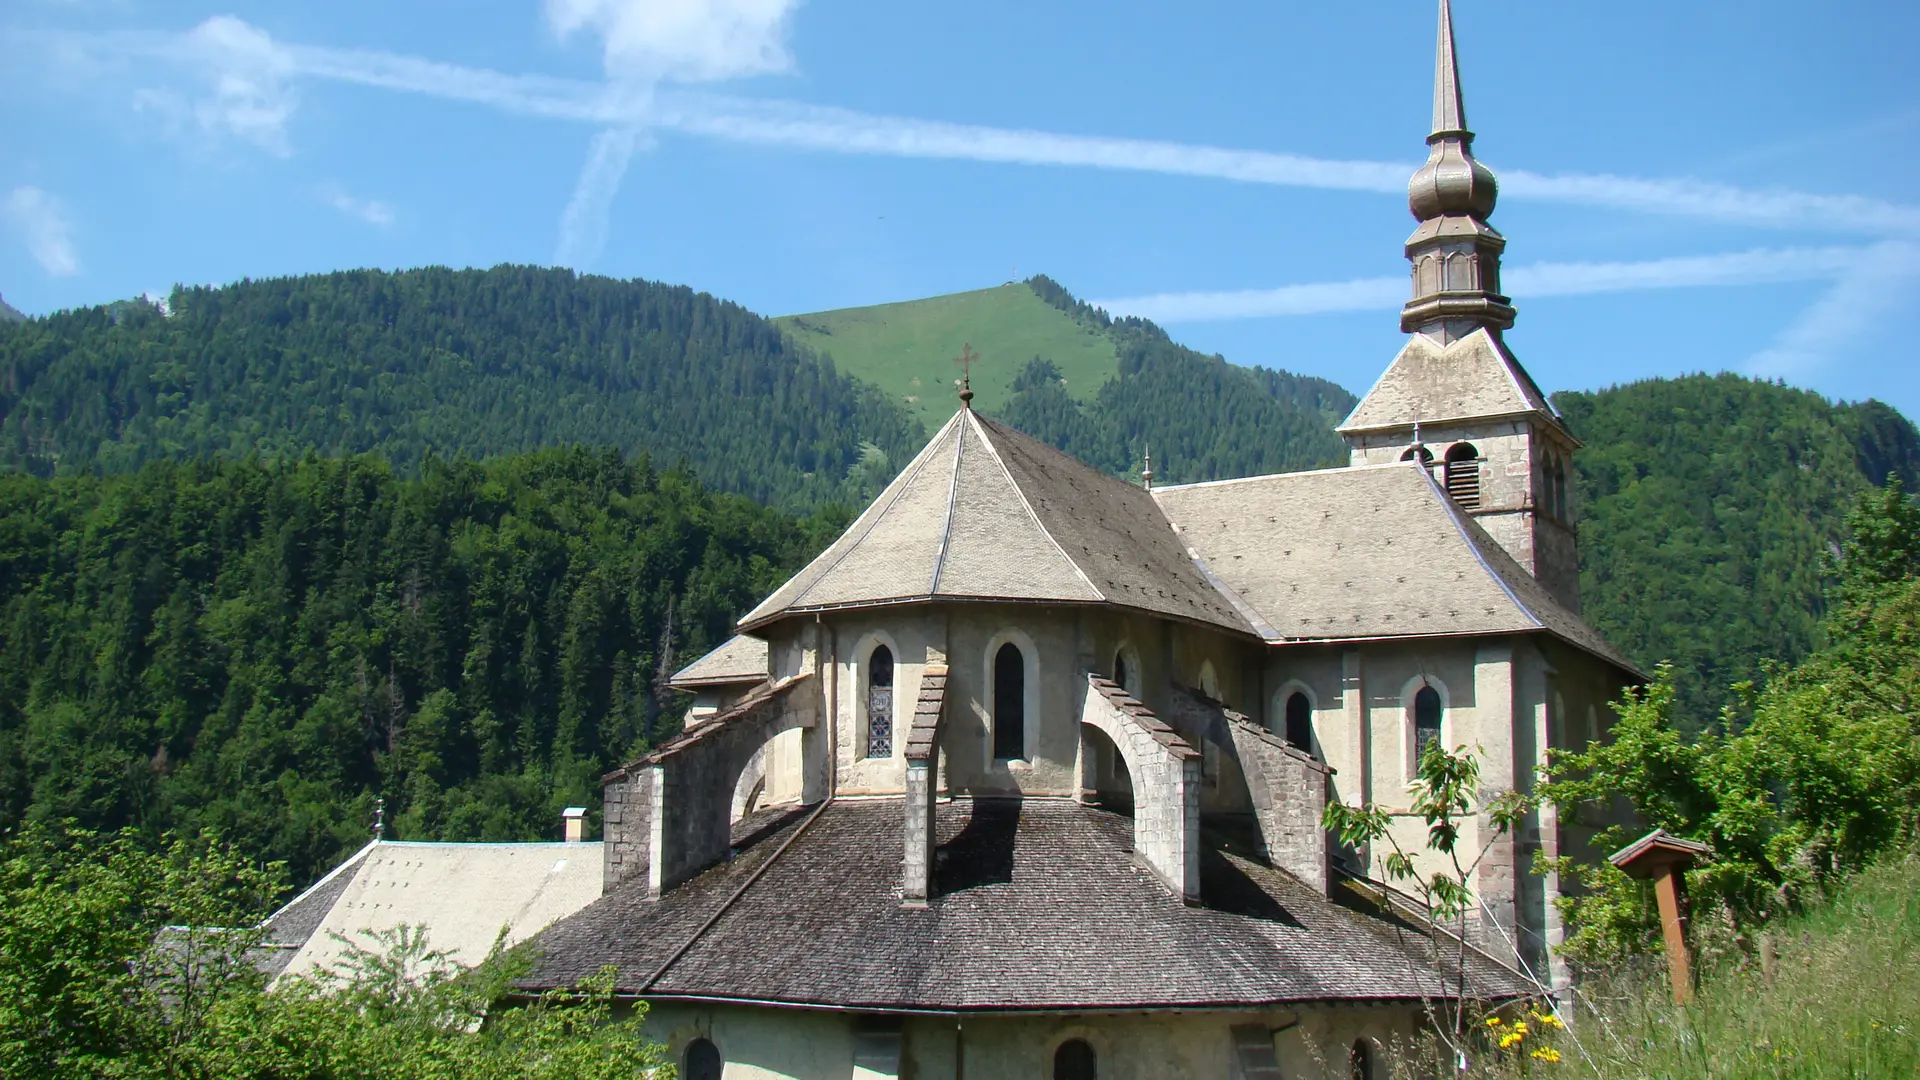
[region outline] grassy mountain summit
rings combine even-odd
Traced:
[[[972,376],[976,408],[998,414],[1013,392],[1012,384],[1033,356],[1054,362],[1073,397],[1084,399],[1118,370],[1117,345],[1096,326],[1084,325],[1045,301],[1028,284],[1010,283],[996,287],[917,300],[781,317],[773,321],[794,340],[831,359],[838,370],[874,385],[915,414],[930,431],[946,420],[956,406],[960,371],[953,361],[967,343],[980,355]]]

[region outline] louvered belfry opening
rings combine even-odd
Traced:
[[[867,758],[887,758],[892,757],[894,705],[894,660],[889,648],[883,644],[875,647],[870,657],[867,699]]]
[[[1444,469],[1444,479],[1447,492],[1461,507],[1468,509],[1477,509],[1481,504],[1480,464],[1477,449],[1469,443],[1458,443],[1448,449]]]

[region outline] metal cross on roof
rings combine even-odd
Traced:
[[[972,350],[970,343],[966,343],[960,356],[954,358],[954,363],[962,367],[963,372],[962,389],[959,396],[964,408],[969,408],[973,395],[970,386],[970,372],[972,364],[978,360],[980,356]]]

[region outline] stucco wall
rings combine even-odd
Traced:
[[[721,1052],[726,1080],[833,1080],[894,1076],[916,1080],[976,1080],[1051,1077],[1052,1054],[1066,1039],[1081,1038],[1094,1049],[1101,1080],[1165,1080],[1170,1077],[1221,1078],[1240,1077],[1232,1028],[1251,1025],[1265,1026],[1285,1077],[1348,1080],[1348,1050],[1358,1038],[1371,1043],[1377,1076],[1387,1076],[1386,1060],[1414,1031],[1415,1011],[1402,1006],[1311,1007],[1293,1010],[1002,1017],[907,1016],[892,1020],[849,1013],[747,1006],[663,1003],[655,1006],[647,1019],[648,1035],[667,1044],[676,1062],[692,1038],[709,1038]],[[898,1072],[854,1065],[858,1031],[875,1026],[898,1025],[900,1052]]]

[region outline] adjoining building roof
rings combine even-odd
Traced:
[[[1250,625],[1193,565],[1148,493],[967,409],[961,409],[836,542],[740,621],[749,630],[796,612],[939,599],[1107,603],[1252,634]]]
[[[1579,616],[1563,607],[1413,461],[1221,481],[1157,489],[1154,497],[1212,574],[1256,610],[1276,642],[1545,631],[1632,673],[1638,669]]]
[[[1214,835],[1202,858],[1202,905],[1190,907],[1132,859],[1132,820],[1067,800],[962,800],[938,807],[935,894],[925,909],[902,908],[899,891],[904,803],[897,799],[835,802],[796,836],[805,812],[773,810],[740,821],[735,830],[736,856],[654,901],[647,900],[643,875],[539,935],[537,968],[519,985],[528,990],[568,986],[614,963],[618,991],[653,998],[694,998],[883,1010],[990,1011],[1190,1008],[1340,1000],[1404,1000],[1441,992],[1413,934],[1402,936],[1384,919],[1334,903],[1232,842]],[[1469,950],[1469,992],[1489,999],[1527,993],[1520,976]]]
[[[698,687],[749,684],[764,681],[768,676],[768,643],[763,639],[745,634],[738,634],[674,674],[668,684],[682,690]]]
[[[340,938],[366,949],[374,945],[362,932],[391,930],[404,925],[425,925],[429,947],[448,952],[454,961],[471,966],[485,958],[504,928],[510,946],[598,899],[602,888],[602,856],[600,843],[420,843],[377,841],[366,846],[325,878],[270,917],[263,965],[272,975],[310,975],[340,963],[348,953]]]
[[[1415,334],[1337,430],[1346,433],[1380,429],[1401,429],[1424,423],[1536,413],[1558,425],[1558,414],[1532,379],[1496,335],[1483,328],[1443,347],[1424,334]]]

